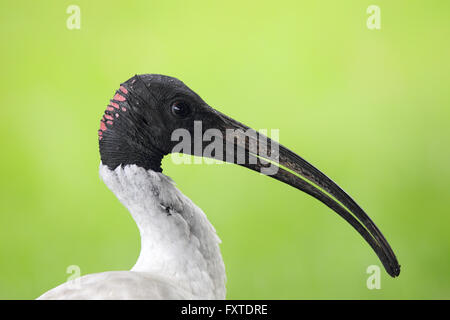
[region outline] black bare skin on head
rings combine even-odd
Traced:
[[[207,121],[208,115],[214,111],[194,92],[178,79],[168,76],[153,74],[135,75],[122,84],[105,112],[99,132],[99,146],[102,163],[113,170],[119,166],[135,164],[146,169],[161,172],[161,159],[170,152],[177,141],[171,141],[172,132],[178,128],[184,128],[192,132],[195,120]]]

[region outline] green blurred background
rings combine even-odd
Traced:
[[[164,172],[176,181],[180,189],[205,211],[223,240],[222,249],[228,277],[228,298],[313,299],[369,299],[450,298],[450,217],[449,213],[450,149],[450,1],[280,1],[272,2],[212,1],[39,1],[2,1],[0,10],[2,111],[0,118],[1,159],[0,208],[0,299],[30,299],[67,280],[66,267],[79,264],[82,274],[132,268],[139,251],[139,233],[129,214],[98,177],[99,160],[97,134],[100,117],[118,85],[137,73],[159,73],[178,77],[220,111],[256,129],[280,129],[280,142],[307,159],[337,182],[365,208],[391,243],[403,268],[400,277],[393,280],[382,270],[381,290],[366,289],[366,268],[371,264],[381,265],[373,251],[347,223],[318,201],[286,185],[234,165],[174,165],[167,157],[163,164]],[[373,3],[381,7],[381,30],[368,30],[366,8]],[[66,8],[72,4],[81,6],[81,30],[68,30]]]

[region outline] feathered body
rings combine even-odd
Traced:
[[[224,265],[219,247],[220,240],[203,211],[179,191],[172,180],[164,174],[144,169],[135,165],[119,166],[114,171],[101,164],[100,175],[105,183],[130,212],[139,229],[141,238],[141,249],[139,257],[131,271],[116,271],[87,275],[80,278],[78,287],[69,282],[61,285],[42,295],[39,299],[224,299],[226,278]]]

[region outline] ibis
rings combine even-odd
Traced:
[[[248,134],[252,129],[209,106],[204,100],[181,81],[172,77],[154,74],[143,74],[134,76],[120,85],[103,114],[98,132],[100,159],[99,173],[104,182],[131,214],[139,229],[141,242],[140,254],[134,266],[128,271],[112,271],[85,275],[77,279],[77,283],[66,282],[43,294],[37,299],[226,299],[226,272],[219,245],[220,240],[204,212],[179,190],[171,179],[162,173],[161,162],[164,156],[174,153],[207,158],[236,164],[261,173],[267,170],[267,176],[278,180],[306,193],[320,201],[346,220],[364,239],[372,248],[390,276],[395,277],[400,274],[400,266],[391,247],[379,229],[361,207],[333,181],[297,154],[259,132],[255,135]],[[180,149],[180,132],[194,135],[197,129],[202,135],[213,131],[214,149],[206,140],[191,139],[188,145]],[[268,141],[265,146],[259,141]]]

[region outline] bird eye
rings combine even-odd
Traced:
[[[171,111],[173,115],[179,118],[185,118],[191,114],[191,109],[189,105],[185,102],[179,101],[175,102],[174,102],[171,107]]]

